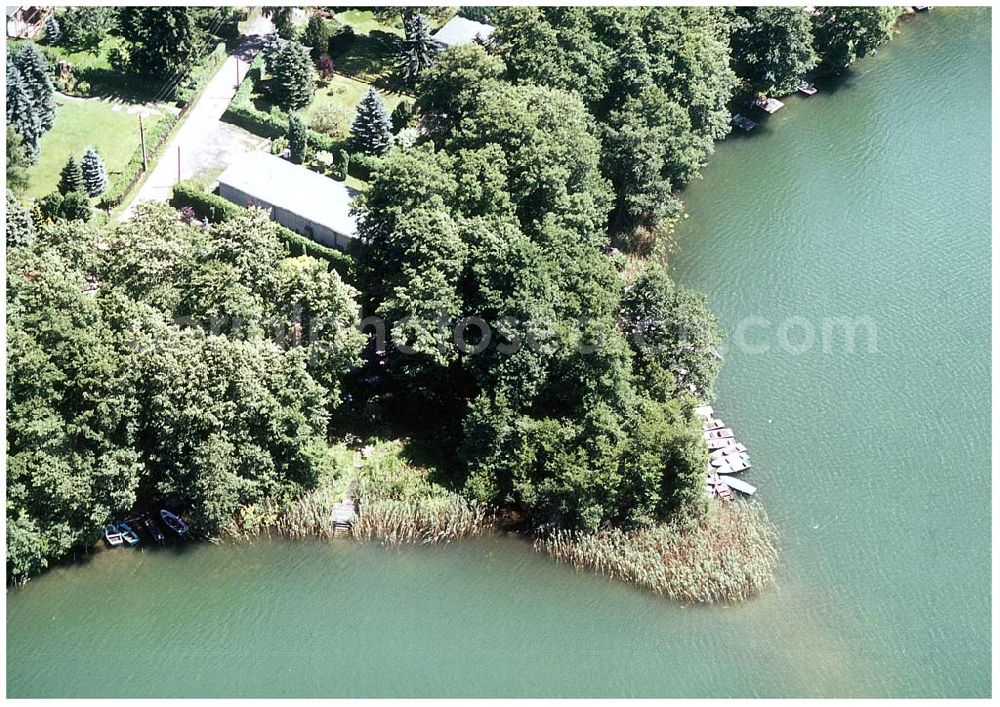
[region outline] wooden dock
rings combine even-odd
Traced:
[[[754,105],[769,114],[774,114],[786,105],[782,102],[774,98],[767,97],[763,97],[755,101]]]
[[[330,518],[331,523],[334,525],[334,536],[341,532],[350,532],[357,515],[356,507],[354,501],[350,499],[344,499],[333,507]]]

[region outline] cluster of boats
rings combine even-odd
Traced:
[[[734,475],[738,473],[750,469],[752,465],[746,446],[735,440],[734,432],[720,419],[714,418],[714,411],[711,406],[703,405],[695,408],[695,413],[704,419],[703,426],[703,434],[709,450],[709,461],[706,466],[708,477],[706,489],[710,495],[729,500],[733,498],[733,489],[752,496],[756,492],[757,488]]]
[[[784,107],[784,103],[774,98],[763,96],[749,102],[749,106],[758,108],[767,113],[772,114]],[[737,114],[732,117],[731,122],[732,125],[747,132],[751,131],[757,127],[759,123],[746,116],[741,114]],[[794,89],[798,92],[810,96],[814,95],[819,91],[814,84],[801,79]]]
[[[133,546],[140,544],[140,537],[128,520],[107,525],[104,530],[105,539],[111,547],[115,547],[124,545]],[[162,523],[180,538],[188,535],[189,527],[180,517],[163,508],[159,513]],[[160,544],[165,542],[165,535],[152,514],[146,514],[136,519],[129,519],[137,523],[141,521],[153,540]]]

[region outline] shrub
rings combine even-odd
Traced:
[[[271,141],[270,150],[271,154],[276,155],[281,155],[289,146],[287,138],[283,136],[279,136]]]
[[[333,61],[329,54],[325,53],[318,58],[317,66],[320,76],[324,79],[330,79],[335,73],[335,66]]]
[[[307,129],[304,123],[298,115],[293,115],[289,118],[288,125],[287,139],[288,141],[291,161],[297,164],[303,163],[308,157],[308,150]]]
[[[395,134],[404,128],[411,127],[411,123],[415,113],[412,101],[402,100],[394,109],[391,115],[392,129]]]
[[[350,159],[349,173],[362,181],[370,181],[372,175],[382,163],[379,157],[362,153],[353,153]]]
[[[38,203],[39,212],[43,218],[54,221],[61,220],[76,220],[85,221],[89,219],[92,214],[88,197],[83,193],[74,190],[63,195],[57,191],[43,197]]]
[[[336,56],[347,52],[354,44],[356,40],[356,35],[351,27],[344,25],[328,39],[328,54],[332,56]]]
[[[313,15],[309,20],[303,35],[303,43],[310,48],[311,57],[315,60],[319,59],[320,55],[327,52],[330,36],[330,30],[325,19],[317,15]]]
[[[346,114],[346,110],[341,106],[325,104],[314,110],[309,125],[312,130],[339,140],[346,138],[345,124],[349,118]]]

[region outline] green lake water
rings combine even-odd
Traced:
[[[388,550],[349,543],[262,543],[252,546],[189,546],[179,550],[102,552],[85,562],[56,569],[7,594],[7,687],[9,696],[989,696],[990,692],[990,10],[942,8],[904,23],[900,38],[857,66],[849,78],[811,98],[793,98],[751,136],[728,139],[684,199],[691,216],[681,227],[670,265],[678,280],[707,292],[730,338],[715,407],[752,451],[758,495],[779,527],[782,559],[777,588],[758,600],[728,607],[682,607],[604,578],[574,572],[537,555],[522,541],[492,538],[450,546]],[[838,317],[864,318],[876,327],[874,343],[862,328],[852,353],[841,335],[822,345],[823,324]],[[741,323],[751,322],[745,347],[733,343]],[[803,351],[809,327],[817,340]]]

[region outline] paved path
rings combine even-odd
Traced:
[[[122,220],[129,217],[135,205],[141,201],[151,200],[164,202],[170,198],[172,188],[179,179],[187,179],[201,172],[230,163],[237,155],[260,148],[265,141],[220,120],[237,89],[237,68],[240,80],[245,76],[253,57],[261,47],[263,36],[274,29],[267,18],[258,18],[246,32],[240,45],[211,79],[194,105],[189,108],[183,123],[139,189],[132,201],[122,214]]]

